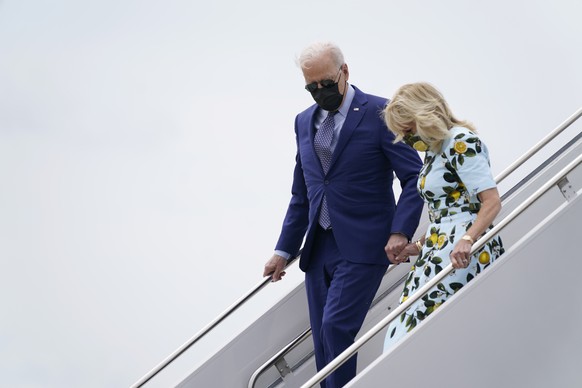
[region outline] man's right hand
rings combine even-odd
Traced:
[[[287,261],[284,257],[274,254],[265,265],[264,269],[263,276],[267,276],[272,275],[272,282],[280,281],[286,273],[284,269],[287,263]]]

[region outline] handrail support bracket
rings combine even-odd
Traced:
[[[577,194],[572,185],[567,178],[567,176],[564,177],[564,178],[560,180],[557,184],[562,194],[568,202],[572,201],[576,196]]]
[[[275,362],[275,366],[277,370],[281,377],[281,378],[285,378],[288,374],[292,373],[292,371],[284,357],[281,357]]]

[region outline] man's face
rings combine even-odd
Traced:
[[[333,84],[338,83],[338,87],[340,94],[345,95],[345,91],[347,78],[347,66],[343,65],[339,69],[328,55],[324,55],[315,59],[308,64],[309,68],[302,69],[305,81],[306,87],[313,88],[316,84],[318,89]]]

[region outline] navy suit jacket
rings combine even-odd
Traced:
[[[334,236],[342,257],[356,263],[389,264],[384,248],[391,233],[400,232],[411,238],[417,228],[424,203],[417,192],[416,185],[422,163],[416,151],[401,142],[393,144],[394,136],[387,128],[380,114],[387,103],[387,99],[367,94],[354,87],[355,95],[340,133],[328,173],[324,174],[320,161],[314,149],[314,116],[318,108],[315,104],[296,116],[295,127],[297,151],[292,188],[292,197],[283,224],[282,230],[275,249],[296,255],[305,239],[299,266],[304,271],[308,270],[311,250],[319,216],[320,206],[325,192]],[[402,191],[396,206],[392,188],[394,172],[401,183]]]

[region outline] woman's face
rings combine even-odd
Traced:
[[[424,152],[428,150],[428,145],[422,140],[420,136],[417,135],[417,129],[415,123],[411,123],[409,127],[403,131],[403,140],[404,142],[418,151]]]
[[[416,124],[417,123],[413,122],[409,124],[408,128],[404,129],[403,132],[403,136],[411,135],[416,134]]]

